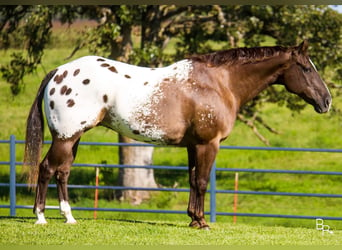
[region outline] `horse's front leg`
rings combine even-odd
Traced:
[[[188,147],[188,166],[190,190],[188,208],[187,213],[188,211],[188,216],[192,219],[191,223],[188,225],[191,227],[197,228],[200,226],[195,218],[196,202],[197,193],[196,182],[196,177],[195,173],[196,173],[195,152],[195,148],[191,147]]]
[[[211,169],[218,151],[219,143],[211,143],[204,145],[197,145],[195,152],[195,164],[196,166],[194,170],[195,171],[194,176],[195,189],[196,189],[194,201],[194,211],[192,215],[192,222],[190,225],[198,227],[202,229],[209,229],[209,226],[206,221],[204,217],[204,201],[210,174]],[[189,204],[192,203],[190,199]],[[191,194],[190,197],[191,200]]]

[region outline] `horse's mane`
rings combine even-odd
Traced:
[[[225,64],[229,64],[229,65],[237,63],[242,64],[251,63],[265,60],[269,58],[274,56],[279,55],[279,53],[288,51],[288,48],[280,46],[275,46],[271,47],[267,47],[241,48],[237,48],[226,50],[219,51],[207,54],[199,55],[194,55],[189,58],[193,61],[205,63],[213,67],[216,67]]]

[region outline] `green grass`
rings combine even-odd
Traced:
[[[178,222],[162,220],[121,220],[101,219],[95,220],[83,219],[79,219],[77,225],[64,225],[61,219],[50,219],[48,225],[34,225],[34,219],[30,218],[22,218],[1,218],[0,223],[1,232],[0,237],[0,245],[80,245],[84,246],[89,245],[303,245],[342,245],[342,231],[333,231],[333,234],[318,231],[313,227],[309,229],[305,228],[293,228],[273,226],[260,226],[239,224],[235,225],[228,223],[219,223],[211,224],[211,231],[198,230],[190,228],[182,222]]]

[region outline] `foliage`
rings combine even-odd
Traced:
[[[275,39],[277,45],[282,45],[289,46],[300,43],[302,39],[307,39],[310,43],[310,57],[315,63],[318,70],[322,73],[330,69],[335,69],[332,78],[336,80],[341,79],[341,67],[342,55],[341,50],[342,46],[341,33],[342,15],[331,9],[325,5],[321,6],[305,5],[298,6],[290,5],[284,6],[262,6],[242,7],[239,13],[243,16],[251,16],[247,21],[245,36],[245,43],[249,46],[259,46],[264,40],[266,36],[260,36],[261,34],[269,36]],[[277,90],[273,87],[267,89],[261,97],[259,103],[270,102],[277,102],[285,105],[292,110],[299,111],[303,109],[305,105],[298,97],[290,94],[285,90]]]
[[[308,39],[311,45],[310,54],[321,72],[331,71],[330,79],[341,81],[342,68],[341,39],[342,15],[331,9],[326,5],[285,5],[245,6],[235,5],[221,6],[217,5],[209,6],[205,5],[197,6],[154,5],[74,6],[22,6],[5,6],[0,9],[2,17],[0,25],[0,48],[18,47],[24,49],[12,55],[12,61],[7,65],[2,65],[0,69],[3,78],[10,83],[13,95],[18,95],[24,85],[22,80],[25,74],[32,73],[41,62],[41,58],[47,43],[51,41],[51,21],[57,19],[64,23],[72,23],[79,18],[86,18],[96,20],[98,25],[81,32],[74,51],[71,56],[79,49],[85,47],[92,53],[143,66],[161,66],[195,53],[206,53],[217,48],[218,43],[220,49],[226,49],[243,44],[247,46],[260,46],[269,40],[276,44],[290,46],[297,44],[304,39]],[[242,109],[239,118],[257,132],[257,124],[268,127],[257,111],[265,102],[276,102],[295,111],[301,111],[306,104],[297,97],[289,94],[282,88],[271,87]],[[171,53],[167,53],[169,46],[174,46]],[[267,144],[266,139],[259,133],[259,137]],[[329,85],[339,87],[337,83]],[[133,42],[133,35],[137,41]]]
[[[52,17],[50,7],[39,6],[35,8],[24,6],[13,6],[9,7],[2,7],[0,13],[8,18],[8,20],[5,19],[0,25],[2,28],[0,45],[5,48],[9,48],[11,39],[16,42],[21,41],[25,49],[26,53],[22,52],[12,53],[12,59],[9,65],[1,66],[0,71],[2,75],[11,85],[12,94],[17,95],[23,86],[23,82],[22,80],[25,74],[32,73],[38,64],[40,64],[44,49],[50,38],[52,25],[51,20]],[[25,19],[25,25],[20,25],[19,20],[21,19]],[[14,36],[10,37],[11,33]]]

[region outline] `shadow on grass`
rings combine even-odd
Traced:
[[[137,224],[142,224],[160,226],[164,226],[182,228],[188,228],[188,226],[184,225],[180,225],[176,223],[165,222],[149,221],[136,220],[124,219],[114,219],[106,218],[102,219],[82,218],[76,218],[76,220],[85,221],[106,221],[119,222]],[[16,222],[25,223],[36,220],[36,217],[32,216],[20,217],[14,216],[16,217],[10,216],[0,216],[0,220],[3,219],[12,220]],[[64,221],[64,217],[49,217],[48,220],[63,221]]]

